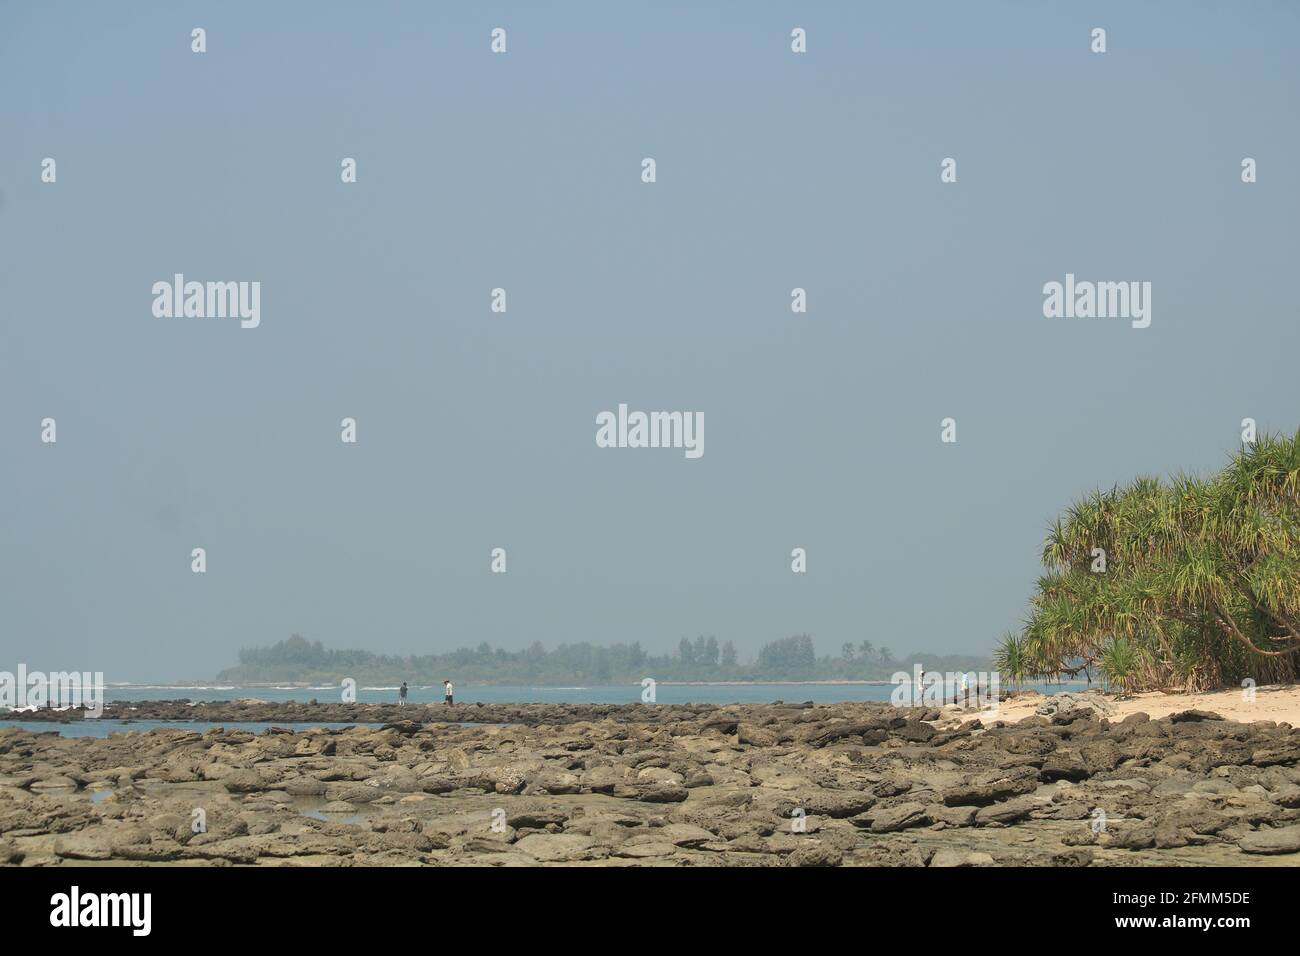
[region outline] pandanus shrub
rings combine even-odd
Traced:
[[[1104,679],[1111,688],[1126,691],[1138,680],[1138,656],[1134,644],[1125,638],[1109,640],[1101,649],[1097,663]]]
[[[1206,479],[1181,474],[1166,481],[1142,477],[1127,485],[1092,493],[1068,508],[1050,529],[1041,554],[1046,573],[1039,579],[1019,646],[1022,672],[1042,677],[1098,665],[1108,681],[1127,690],[1164,689],[1198,690],[1235,684],[1248,677],[1260,683],[1294,679],[1300,668],[1300,434],[1292,436],[1262,436],[1236,453],[1220,472]]]
[[[1022,637],[1014,633],[1007,633],[994,653],[993,660],[994,667],[999,673],[1001,681],[1007,682],[1018,688],[1029,675],[1026,669],[1027,661]]]

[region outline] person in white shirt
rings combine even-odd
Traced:
[[[454,686],[450,680],[444,680],[445,704],[453,704],[453,698]]]

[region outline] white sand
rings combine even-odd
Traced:
[[[1244,698],[1242,689],[1231,689],[1198,694],[1171,694],[1152,692],[1123,697],[1107,695],[1117,709],[1110,719],[1116,721],[1131,713],[1144,712],[1155,720],[1180,711],[1194,709],[1216,713],[1226,719],[1247,722],[1266,720],[1300,727],[1300,686],[1292,684],[1263,686],[1256,688],[1253,701]],[[1013,723],[1034,714],[1035,709],[1045,698],[1031,697],[1002,702],[999,711],[999,719]]]

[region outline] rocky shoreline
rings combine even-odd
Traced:
[[[1107,702],[1098,695],[1060,695],[1045,702],[1041,713],[1011,725],[950,707],[925,710],[879,703],[734,705],[427,705],[164,701],[109,705],[106,719],[377,723],[334,731],[300,724],[256,735],[230,726],[201,733],[179,728],[68,738],[0,723],[0,863],[29,866],[139,863],[185,865],[476,865],[989,866],[1300,865],[1300,732],[1282,722],[1237,723],[1195,710],[1152,721],[1144,713],[1110,721]],[[49,721],[52,732],[68,714],[13,715]]]

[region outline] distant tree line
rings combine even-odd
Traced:
[[[296,635],[268,647],[240,649],[237,666],[222,671],[216,678],[227,683],[304,682],[334,682],[348,676],[364,683],[405,681],[432,684],[448,677],[459,682],[504,684],[635,683],[648,676],[660,681],[887,680],[896,670],[910,670],[914,662],[921,661],[927,670],[944,671],[987,669],[988,659],[964,656],[913,655],[897,661],[887,647],[876,647],[869,641],[842,644],[838,657],[817,657],[811,637],[802,634],[764,644],[754,661],[741,663],[732,640],[720,642],[714,636],[681,639],[676,654],[654,655],[646,653],[638,642],[599,647],[586,642],[560,645],[548,651],[537,641],[521,652],[492,647],[486,642],[440,654],[398,656],[353,649],[332,650]]]

